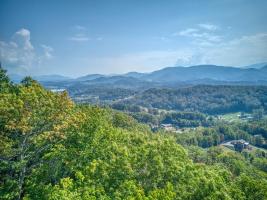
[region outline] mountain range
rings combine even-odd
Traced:
[[[125,86],[127,87],[127,85],[132,86],[137,85],[137,86],[149,84],[174,84],[178,83],[207,84],[260,84],[267,85],[267,63],[260,63],[255,65],[247,66],[242,68],[212,65],[199,65],[188,67],[168,67],[149,73],[130,72],[125,74],[117,75],[113,75],[91,74],[85,76],[79,77],[75,79],[63,76],[58,75],[54,75],[34,76],[33,78],[39,81],[45,85],[64,85],[66,84],[71,85],[80,83],[81,85],[109,84]],[[17,75],[10,75],[11,79],[15,82],[21,81],[22,77]]]
[[[230,67],[211,65],[197,65],[199,66],[183,67],[170,67],[159,70],[142,76],[142,79],[150,81],[165,82],[195,81],[198,80],[208,79],[216,81],[239,82],[248,82],[267,81],[267,65],[259,69],[251,68],[242,68]]]

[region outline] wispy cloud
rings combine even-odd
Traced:
[[[172,50],[150,51],[131,53],[114,56],[106,57],[87,58],[86,65],[91,66],[95,66],[94,70],[90,73],[121,73],[131,71],[140,71],[147,72],[159,69],[163,67],[172,66],[189,66],[203,64],[214,64],[226,66],[244,66],[252,63],[263,62],[267,61],[267,33],[260,33],[258,34],[244,36],[240,38],[235,38],[228,41],[222,40],[212,44],[212,46],[197,43],[192,45],[188,45],[188,47],[182,47]],[[217,38],[213,39],[217,41]]]
[[[76,25],[75,24],[74,29],[81,31],[85,31],[86,29],[86,27],[80,25]]]
[[[212,42],[216,42],[221,41],[221,36],[208,33],[204,32],[202,33],[194,33],[190,35],[192,37],[201,39],[205,39]]]
[[[223,40],[219,40],[219,41],[215,43],[209,43],[209,41],[199,41],[195,40],[194,47],[190,48],[189,53],[192,57],[187,62],[179,61],[178,64],[186,65],[205,64],[215,64],[229,66],[241,66],[248,65],[253,63],[264,62],[267,60],[267,33],[260,33],[252,35],[246,35],[239,38],[235,38],[227,41]],[[201,42],[205,42],[208,44],[201,44]],[[210,44],[213,46],[211,48]]]
[[[190,36],[195,33],[198,32],[198,29],[193,28],[190,28],[183,30],[177,33],[174,33],[173,36]]]
[[[55,50],[53,48],[47,45],[41,44],[40,46],[42,47],[44,52],[44,56],[43,57],[47,59],[51,59],[53,57],[52,52]]]
[[[218,29],[218,26],[210,24],[199,24],[197,25],[201,28],[190,28],[183,30],[182,30],[177,33],[173,35],[176,36],[180,36],[187,37],[191,38],[191,42],[194,44],[197,44],[201,46],[211,46],[215,43],[222,41],[222,36],[214,33],[212,32]]]
[[[203,51],[203,57],[211,63],[221,63],[225,65],[237,66],[248,65],[252,63],[263,62],[267,61],[267,33],[260,33],[252,35],[245,35],[239,38],[236,38],[229,41],[224,41],[209,49],[206,49],[206,53]]]
[[[10,41],[0,41],[0,59],[10,72],[16,72],[17,70],[24,71],[24,72],[30,69],[35,66],[40,64],[44,61],[49,59],[52,58],[52,54],[53,50],[52,47],[50,47],[46,45],[40,45],[43,50],[43,52],[38,54],[36,50],[31,42],[31,34],[29,30],[24,28],[23,28],[15,32]]]
[[[194,43],[196,42],[200,44],[206,45],[210,45],[214,42],[218,42],[222,40],[222,36],[219,35],[212,32],[214,31],[218,29],[219,29],[218,26],[211,24],[203,24],[205,23],[196,25],[196,27],[192,28],[188,28],[171,34],[171,36],[179,36],[188,37],[192,38],[192,42]],[[169,40],[169,37],[164,36],[162,37],[157,37],[157,39],[161,39],[161,40],[165,41]]]
[[[87,28],[83,26],[79,25],[75,25],[74,27],[73,25],[72,31],[73,29],[73,33],[72,36],[68,37],[68,40],[76,42],[86,42],[90,40],[90,39],[87,32]]]
[[[85,42],[90,40],[89,37],[84,34],[80,33],[77,33],[79,34],[75,34],[74,36],[68,38],[69,40],[79,42]]]
[[[200,26],[198,27],[205,29],[209,31],[214,31],[219,29],[220,28],[216,25],[208,23],[202,23],[197,25]]]
[[[165,42],[169,42],[170,41],[170,37],[164,36],[156,36],[154,37],[153,38],[153,39],[158,40]]]
[[[81,43],[91,41],[89,40],[102,41],[103,39],[104,38],[99,36],[97,37],[89,37],[88,31],[86,27],[84,26],[78,25],[76,25],[72,27],[71,26],[72,34],[71,36],[67,38],[67,40],[75,42],[77,42]]]

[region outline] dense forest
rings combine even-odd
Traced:
[[[267,86],[227,86],[221,85],[217,86],[207,85],[198,85],[194,86],[182,87],[177,89],[165,88],[152,88],[139,93],[132,98],[123,100],[123,101],[113,103],[112,107],[116,109],[133,111],[133,107],[139,106],[149,108],[153,108],[169,110],[199,112],[214,115],[241,111],[244,112],[251,112],[256,109],[267,109]]]
[[[199,128],[179,134],[160,131],[152,133],[148,125],[138,123],[134,118],[126,114],[107,108],[102,108],[95,106],[74,104],[66,92],[54,93],[43,88],[40,84],[29,77],[24,78],[20,84],[13,84],[9,79],[4,70],[0,68],[0,199],[66,199],[120,199],[169,200],[173,199],[182,200],[212,200],[216,199],[225,200],[254,200],[267,199],[267,165],[266,150],[258,148],[254,151],[247,151],[237,152],[218,145],[223,138],[240,138],[247,139],[260,147],[266,145],[266,121],[261,120],[247,124],[220,124]],[[230,101],[220,102],[221,93],[209,95],[210,90],[218,91],[216,87],[200,86],[204,89],[198,91],[195,87],[181,90],[151,90],[152,98],[143,95],[144,104],[149,104],[154,107],[160,107],[194,111],[197,104],[202,113],[219,113],[218,105],[224,105],[223,108],[237,110],[242,106],[249,110],[259,105],[266,108],[266,87],[248,88],[238,87],[234,90],[225,87],[224,98]],[[167,122],[174,119],[179,123],[179,118],[202,121],[206,121],[206,116],[202,114],[178,113],[166,115],[162,120]],[[255,139],[254,135],[260,135],[261,144]],[[237,91],[242,97],[233,93],[230,91]],[[158,106],[159,101],[166,102]],[[184,101],[177,100],[176,95]],[[237,102],[232,105],[227,102]]]
[[[139,122],[147,124],[151,126],[158,126],[161,124],[172,124],[172,125],[177,127],[178,128],[193,127],[197,127],[202,126],[207,127],[215,124],[214,117],[206,115],[202,113],[194,112],[165,112],[159,113],[157,110],[153,109],[152,110],[148,110],[148,112],[130,112],[129,114]]]

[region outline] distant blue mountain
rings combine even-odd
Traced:
[[[51,82],[55,81],[57,82],[62,81],[73,80],[69,77],[68,77],[60,75],[43,75],[39,76],[33,76],[33,80],[34,79],[41,82],[51,81]]]
[[[141,78],[146,75],[145,73],[135,72],[129,72],[125,74],[123,74],[123,76],[135,78]]]
[[[71,78],[59,75],[42,75],[40,76],[33,76],[32,78],[40,82],[59,82],[63,81],[72,80]],[[25,76],[20,75],[16,74],[9,74],[10,79],[14,82],[17,83],[19,83]]]
[[[251,68],[260,69],[266,66],[267,66],[267,62],[262,62],[264,63],[259,63],[246,66],[242,67],[245,68]]]
[[[113,75],[91,74],[74,79],[67,77],[58,75],[54,75],[34,76],[33,78],[41,82],[67,82],[67,84],[77,83],[96,84],[110,84],[129,85],[140,84],[142,85],[149,82],[168,84],[188,82],[186,83],[196,83],[200,82],[202,84],[207,82],[207,84],[214,83],[224,83],[228,82],[230,83],[241,82],[254,84],[253,83],[259,84],[267,82],[267,65],[263,65],[266,63],[257,64],[241,68],[236,67],[232,67],[212,65],[199,65],[188,67],[169,67],[149,73],[130,72],[125,74],[119,75]],[[24,77],[17,75],[11,74],[10,77],[15,82],[19,82]]]
[[[146,75],[142,77],[142,79],[151,81],[164,82],[192,81],[204,79],[210,79],[216,81],[229,81],[233,82],[246,81],[263,81],[261,80],[267,81],[267,75],[266,70],[262,69],[257,69],[247,68],[249,69],[242,68],[230,67],[211,65],[197,65],[199,66],[183,67],[170,67],[155,71]]]
[[[85,76],[79,77],[75,80],[78,81],[84,81],[93,80],[99,78],[105,77],[105,75],[99,74],[90,74]]]

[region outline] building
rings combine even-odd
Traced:
[[[161,124],[160,127],[167,131],[174,131],[177,129],[171,125],[173,124]]]
[[[242,149],[250,149],[249,143],[242,139],[238,140],[234,140],[229,143],[233,145],[235,150],[240,152],[244,150]]]
[[[238,140],[234,140],[223,143],[222,145],[230,149],[241,152],[242,151],[245,149],[251,150],[253,148],[248,144],[250,143],[242,139]]]

